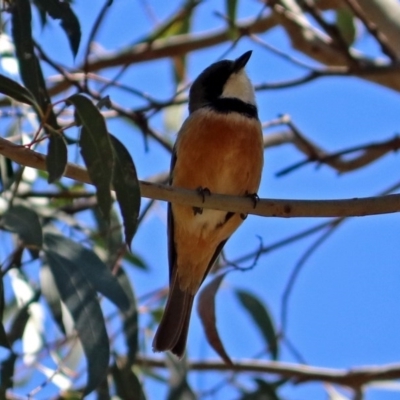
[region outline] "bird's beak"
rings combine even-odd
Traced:
[[[237,72],[244,68],[250,58],[252,54],[252,51],[248,51],[242,55],[234,61],[234,65],[233,70],[235,72]]]

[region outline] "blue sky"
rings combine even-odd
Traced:
[[[348,219],[312,256],[305,265],[290,299],[287,335],[309,364],[322,367],[345,368],[398,362],[400,355],[399,295],[400,291],[400,248],[398,244],[399,215],[390,215]],[[356,78],[324,78],[295,88],[257,92],[260,119],[264,122],[288,113],[296,125],[307,137],[326,150],[335,151],[356,145],[389,139],[399,130],[399,93]],[[239,305],[233,293],[236,288],[252,291],[269,307],[278,328],[280,324],[281,297],[289,276],[296,263],[318,236],[312,236],[260,258],[255,268],[244,273],[238,272],[229,274],[218,293],[217,302],[218,324],[222,339],[230,356],[234,358],[251,358],[263,349],[263,340]],[[372,196],[397,182],[398,155],[392,154],[361,170],[342,175],[325,166],[318,168],[311,164],[279,179],[275,173],[304,158],[291,144],[266,150],[260,198],[331,199]],[[145,9],[150,5],[160,22],[176,8],[158,0],[140,1],[114,1],[97,39],[106,52],[127,46],[150,31],[154,25]],[[132,249],[142,256],[150,267],[150,272],[132,271],[132,283],[139,297],[167,284],[166,211],[165,204],[157,203],[152,213],[138,231]],[[320,223],[318,219],[275,219],[250,216],[226,245],[226,255],[230,260],[257,248],[259,235],[267,245]],[[157,144],[150,141],[147,153],[141,134],[131,125],[111,119],[107,126],[129,149],[136,163],[140,180],[164,171],[169,168],[169,154]],[[254,52],[247,66],[248,74],[254,83],[283,81],[303,75],[305,71],[290,64],[247,39],[243,39],[227,58],[235,58],[251,48]],[[122,81],[159,99],[166,99],[174,93],[170,60],[163,60],[132,65],[124,75]],[[70,66],[74,65],[64,34],[52,21],[42,32],[36,28],[36,34],[43,42],[45,50],[56,59]],[[227,43],[194,53],[188,55],[188,80],[192,81],[204,68],[221,57],[231,45]],[[212,13],[216,10],[224,12],[224,1],[206,2],[198,7],[193,24],[196,32],[223,26],[223,21]],[[206,342],[197,315],[193,313],[188,346],[190,358],[216,358],[215,354]],[[89,28],[103,3],[77,0],[74,9],[82,25],[84,44],[87,40]],[[283,390],[281,397],[294,400],[327,398],[323,385],[297,385]],[[284,32],[279,28],[262,35],[263,39],[281,50],[292,52]],[[369,389],[365,400],[389,400],[398,398],[398,392]],[[133,109],[143,103],[118,91],[109,91],[113,100]],[[260,3],[241,1],[239,17],[254,16],[260,9]],[[215,381],[213,376],[191,377],[194,389],[207,388]],[[145,386],[149,399],[157,398],[164,389],[147,378]],[[361,37],[356,47],[368,54],[376,54],[375,47]],[[151,120],[150,124],[162,132],[166,129],[161,114]],[[281,361],[296,361],[283,347]],[[147,354],[151,354],[151,336],[145,336]],[[231,392],[223,392],[214,398],[235,398]],[[83,54],[82,47],[74,64],[79,65]],[[107,71],[106,76],[114,76],[115,71]]]

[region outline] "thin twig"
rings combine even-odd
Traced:
[[[83,72],[84,70],[85,76],[89,71],[89,58],[92,44],[103,21],[109,8],[112,4],[114,0],[106,0],[106,1],[99,13],[94,23],[90,32],[85,52],[84,61]],[[83,86],[87,91],[88,87],[88,82],[86,76],[83,83]]]
[[[249,38],[256,43],[277,55],[283,59],[299,67],[309,70],[314,71],[316,67],[304,62],[297,58],[292,56],[262,40],[258,35],[252,34],[253,35],[249,35]]]
[[[355,146],[333,153],[329,153],[316,146],[302,135],[302,140],[308,142],[308,147],[299,146],[294,139],[293,143],[299,150],[303,151],[308,157],[277,172],[276,175],[280,177],[312,162],[316,162],[320,165],[324,164],[329,166],[337,171],[341,173],[349,172],[361,168],[374,162],[385,155],[390,152],[397,152],[400,148],[400,137],[396,135],[394,138],[384,141]],[[345,159],[341,156],[361,152],[361,154],[350,159]]]
[[[298,261],[295,266],[289,277],[288,281],[283,292],[281,303],[281,331],[285,337],[288,327],[289,301],[295,284],[304,266],[311,256],[329,237],[340,224],[342,222],[346,219],[340,218],[332,221],[327,230],[320,235],[317,239],[305,252]]]

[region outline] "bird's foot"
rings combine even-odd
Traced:
[[[246,197],[249,197],[253,202],[253,208],[256,208],[257,204],[260,200],[260,199],[257,193],[247,193],[246,191]]]
[[[251,193],[251,194],[246,192],[245,196],[251,198],[253,202],[253,208],[256,208],[256,206],[260,199],[257,193]],[[242,220],[244,220],[246,219],[248,215],[243,213],[241,213],[240,216]]]
[[[208,188],[199,187],[198,186],[197,191],[202,198],[203,204],[205,201],[205,196],[208,195],[208,196],[212,194]],[[193,207],[194,216],[195,215],[204,213],[203,212],[203,208],[201,207]]]

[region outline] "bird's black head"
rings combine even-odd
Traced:
[[[237,98],[251,104],[254,104],[254,94],[251,84],[244,71],[244,69],[253,51],[248,51],[235,60],[223,60],[215,63],[206,68],[197,78],[191,86],[189,97],[189,112],[191,113],[198,109],[211,104],[220,97],[228,97]]]

